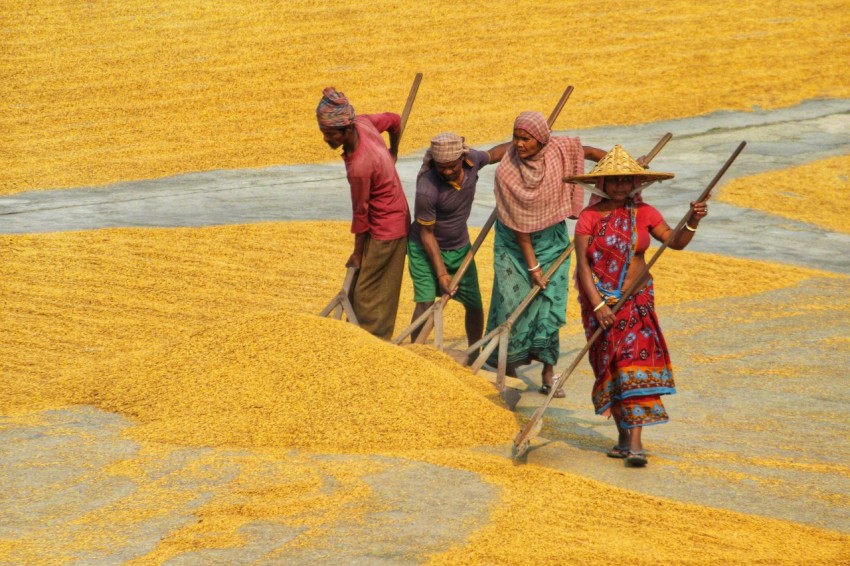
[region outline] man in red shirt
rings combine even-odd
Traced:
[[[351,194],[353,214],[351,230],[355,235],[354,249],[346,265],[358,268],[358,275],[352,289],[352,305],[361,327],[378,337],[389,341],[392,337],[399,300],[410,219],[408,204],[395,165],[397,157],[401,121],[399,114],[387,113],[356,116],[353,108],[345,96],[329,86],[323,92],[323,96],[316,110],[319,127],[327,144],[333,149],[342,148]],[[382,132],[388,132],[390,144],[389,151],[382,136]]]

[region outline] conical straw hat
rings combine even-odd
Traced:
[[[563,178],[566,183],[580,183],[594,186],[597,179],[612,176],[622,176],[631,175],[641,178],[638,182],[641,189],[649,183],[673,178],[675,174],[646,170],[619,145],[615,145],[597,164],[590,173]]]

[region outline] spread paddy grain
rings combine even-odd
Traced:
[[[12,563],[72,562],[126,548],[129,563],[149,564],[177,560],[235,561],[256,549],[252,529],[271,524],[278,536],[258,557],[279,562],[304,549],[327,553],[325,536],[340,524],[403,529],[399,522],[374,523],[374,514],[399,512],[395,502],[381,499],[366,479],[400,465],[371,458],[377,452],[467,473],[496,490],[496,500],[483,502],[488,520],[429,558],[435,563],[848,563],[847,535],[641,495],[539,466],[520,466],[470,450],[469,446],[508,443],[517,429],[514,416],[492,402],[492,390],[428,347],[394,348],[342,323],[313,317],[337,291],[352,241],[346,223],[294,223],[165,230],[116,229],[0,238],[3,331],[0,335],[0,430],[33,429],[32,437],[69,448],[60,456],[81,472],[23,490],[3,499],[6,529],[0,543],[0,560]],[[0,194],[155,177],[188,171],[312,162],[333,158],[316,133],[313,110],[322,87],[332,83],[350,96],[359,112],[400,111],[414,71],[426,73],[402,150],[421,149],[437,130],[458,130],[474,145],[506,138],[516,112],[550,109],[567,81],[578,87],[562,120],[563,128],[636,123],[703,114],[722,109],[778,108],[816,97],[847,97],[846,5],[821,0],[803,5],[764,1],[739,6],[684,2],[598,7],[559,2],[470,4],[462,41],[446,42],[443,22],[455,4],[412,5],[378,2],[355,8],[306,3],[278,3],[126,2],[119,5],[11,2],[4,9],[2,112]],[[782,289],[827,274],[783,265],[686,252],[666,254],[654,270],[660,306],[671,306]],[[127,418],[114,462],[99,462],[104,431],[52,423],[52,414],[91,405]],[[834,169],[847,168],[842,158],[794,171],[823,195],[835,190]],[[748,180],[764,195],[775,185],[810,204],[821,198],[777,175]],[[486,242],[478,259],[483,296],[490,296],[493,242]],[[447,338],[463,342],[462,309],[452,304],[447,313]],[[396,332],[410,319],[412,290],[406,279]],[[24,473],[59,473],[56,461],[35,461]],[[629,25],[606,25],[605,38],[586,32],[613,18]],[[573,292],[568,320],[575,340],[577,315]],[[682,463],[682,474],[708,473]],[[103,499],[106,487],[116,487],[117,497]],[[764,200],[743,205],[772,209]],[[808,220],[841,231],[839,224]]]
[[[751,208],[768,212],[793,220],[806,222],[835,232],[850,233],[846,220],[850,213],[850,201],[844,196],[850,193],[850,154],[822,160],[800,166],[737,179],[724,186],[718,196],[718,200],[744,208]]]

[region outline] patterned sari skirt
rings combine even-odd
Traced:
[[[545,290],[539,293],[513,325],[509,337],[508,362],[515,365],[527,364],[534,360],[555,365],[559,356],[559,329],[566,324],[566,315],[569,263],[568,258],[554,273]],[[531,289],[532,285],[527,265],[513,231],[497,220],[494,226],[495,237],[494,252],[494,280],[486,330],[487,334],[507,320]],[[561,222],[530,235],[536,257],[545,273],[551,265],[568,246],[570,242],[565,223]],[[498,363],[497,349],[487,362],[495,367]]]
[[[651,280],[644,289],[628,299],[616,314],[616,322],[599,337],[589,350],[589,359],[595,378],[592,394],[592,400],[597,414],[608,415],[613,412],[622,426],[628,428],[664,423],[670,420],[659,396],[676,393],[669,353],[654,308],[654,288]],[[589,339],[598,327],[592,307],[581,294],[579,298],[586,335]]]

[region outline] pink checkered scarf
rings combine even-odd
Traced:
[[[584,173],[584,151],[579,138],[551,137],[543,149],[530,159],[524,160],[517,155],[515,147],[511,145],[496,170],[495,191],[498,219],[511,229],[527,233],[538,231],[551,226],[568,218],[576,218],[583,208],[584,190],[580,185],[562,183],[565,176],[580,175]]]

